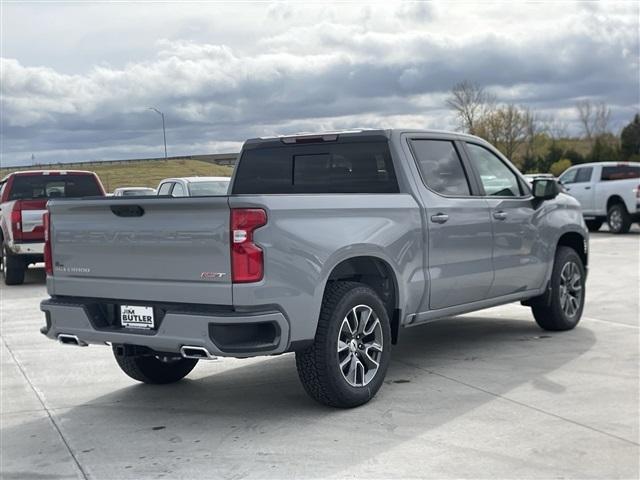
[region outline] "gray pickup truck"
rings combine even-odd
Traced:
[[[46,256],[48,298],[40,305],[47,318],[42,332],[50,338],[72,345],[109,344],[121,369],[132,378],[147,383],[171,383],[185,377],[201,359],[295,353],[299,376],[306,391],[319,402],[336,407],[353,407],[369,401],[381,387],[399,331],[438,319],[516,301],[531,307],[537,323],[546,330],[571,330],[580,320],[585,298],[588,234],[577,200],[562,193],[554,179],[536,179],[531,187],[513,165],[488,143],[473,136],[438,131],[374,130],[250,139],[244,145],[227,195],[206,197],[141,197],[58,199],[48,201]]]

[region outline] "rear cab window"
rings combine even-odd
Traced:
[[[351,137],[345,141],[319,141],[315,143],[295,143],[289,144],[273,141],[263,146],[246,147],[242,154],[232,189],[232,194],[309,194],[332,193],[398,193],[399,189],[388,145],[388,139],[381,136],[374,139]]]
[[[601,179],[603,181],[608,181],[625,179],[629,179],[640,178],[640,166],[630,165],[617,165],[615,166],[605,166],[602,168]]]
[[[59,198],[70,198],[81,197],[102,196],[103,193],[94,175],[52,174],[46,175],[16,175],[14,179],[9,193],[8,200],[25,200]]]
[[[189,191],[189,195],[193,197],[208,196],[222,195],[226,195],[228,190],[229,182],[227,181],[202,181],[198,182],[193,182],[188,185]]]

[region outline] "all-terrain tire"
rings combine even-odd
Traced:
[[[167,384],[179,381],[192,371],[198,362],[198,359],[174,358],[164,360],[153,355],[126,356],[117,354],[116,348],[115,344],[112,348],[116,361],[123,372],[135,380],[149,384]]]
[[[325,405],[342,408],[352,408],[363,404],[373,398],[383,383],[390,359],[391,337],[390,321],[384,304],[374,290],[362,283],[342,281],[329,284],[324,295],[314,343],[306,349],[296,352],[296,363],[299,377],[306,392],[315,400]],[[379,329],[375,326],[375,332],[367,335],[355,333],[348,350],[339,351],[346,343],[339,343],[345,333],[347,319],[357,318],[356,323],[363,323],[363,331],[376,324],[376,317],[379,321]],[[356,373],[351,377],[350,361],[341,369],[341,355],[348,355],[354,361]],[[378,368],[372,367],[370,353],[377,358]],[[379,343],[381,347],[380,353],[371,346]],[[365,307],[371,310],[367,316]],[[362,345],[356,338],[362,337]],[[367,382],[365,375],[371,376]],[[357,362],[363,366],[361,371]],[[372,342],[372,334],[376,338]],[[345,374],[345,368],[350,371]],[[358,375],[362,381],[358,382]]]
[[[6,285],[19,285],[24,283],[26,265],[22,258],[11,253],[3,242],[2,247],[2,274],[3,280]]]
[[[609,208],[607,215],[607,222],[612,233],[620,234],[629,232],[631,225],[631,218],[624,204],[620,203],[616,203]]]
[[[550,289],[546,294],[532,302],[532,312],[537,323],[541,328],[551,331],[561,331],[573,329],[578,323],[581,317],[584,306],[585,296],[585,269],[581,258],[576,251],[569,247],[560,246],[556,253],[551,280]],[[567,302],[571,302],[570,309],[566,306]],[[569,284],[565,281],[564,277],[569,278]],[[573,296],[572,301],[566,295]],[[574,297],[579,291],[579,298]]]

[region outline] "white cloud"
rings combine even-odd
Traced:
[[[452,117],[443,106],[448,89],[456,82],[466,78],[490,87],[502,98],[566,116],[575,98],[589,97],[610,103],[617,123],[631,117],[638,104],[638,7],[630,3],[588,8],[562,3],[552,17],[542,4],[521,4],[517,9],[486,3],[481,12],[469,6],[413,3],[393,4],[310,6],[287,4],[223,6],[196,9],[165,6],[149,12],[145,22],[139,23],[146,8],[117,6],[65,7],[68,35],[58,42],[59,22],[49,26],[35,14],[29,19],[42,29],[38,36],[27,38],[19,29],[22,17],[3,25],[3,56],[1,66],[3,163],[20,161],[35,151],[40,159],[141,157],[158,147],[158,117],[146,108],[156,106],[166,113],[170,154],[187,154],[233,147],[249,136],[357,126],[452,128]],[[38,57],[35,53],[62,49],[68,63],[54,53]],[[91,57],[75,65],[75,58],[91,51]],[[103,17],[99,27],[91,29],[95,16]],[[124,54],[122,45],[133,46]],[[23,15],[33,12],[16,8]],[[149,23],[163,28],[149,29]]]

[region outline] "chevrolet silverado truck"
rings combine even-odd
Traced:
[[[201,359],[295,353],[298,374],[306,392],[320,403],[338,407],[353,407],[371,400],[382,384],[398,334],[409,335],[412,326],[517,300],[532,308],[534,318],[543,330],[572,330],[580,319],[585,298],[588,234],[577,200],[560,192],[554,179],[536,179],[531,186],[500,152],[480,138],[456,133],[403,130],[368,130],[254,139],[245,142],[227,196],[54,199],[48,203],[46,258],[48,298],[40,304],[47,321],[41,333],[70,345],[110,344],[119,367],[133,379],[148,383],[170,383],[184,378]]]
[[[581,164],[570,168],[561,175],[559,180],[567,191],[580,202],[587,226],[590,231],[598,231],[606,219],[611,233],[628,233],[633,222],[640,222],[640,164],[628,162],[601,162],[595,163]]]
[[[0,181],[0,231],[2,276],[5,284],[10,285],[23,284],[25,272],[29,264],[43,262],[44,244],[43,215],[46,211],[46,203],[50,198],[93,196],[104,195],[104,190],[98,177],[92,172],[68,170],[52,170],[46,171],[33,170],[10,173]]]

